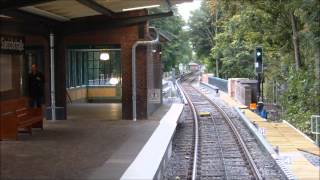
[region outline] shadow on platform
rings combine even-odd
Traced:
[[[17,179],[21,180],[28,179],[65,179],[76,180],[92,178],[93,179],[118,179],[133,160],[158,125],[161,118],[168,110],[170,106],[164,105],[147,120],[139,120],[135,122],[128,120],[120,120],[121,112],[119,108],[122,104],[94,104],[87,106],[89,104],[77,104],[69,107],[69,119],[64,121],[45,121],[44,126],[44,130],[34,130],[32,135],[26,134],[19,134],[18,141],[1,141],[1,149],[0,179]],[[105,169],[105,167],[113,167],[110,169]],[[111,107],[106,109],[106,106]]]

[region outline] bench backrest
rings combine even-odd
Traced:
[[[22,97],[17,99],[13,99],[2,101],[0,101],[0,114],[6,114],[12,112],[12,113],[16,113],[16,110],[27,108],[28,108],[28,101],[26,97]]]

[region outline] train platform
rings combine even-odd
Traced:
[[[291,171],[297,179],[308,180],[314,179],[316,180],[320,179],[320,167],[315,165],[307,159],[307,154],[312,154],[319,157],[320,155],[320,148],[316,146],[312,140],[288,123],[284,121],[282,122],[276,122],[268,121],[262,118],[255,113],[246,108],[246,106],[240,103],[229,96],[225,92],[220,92],[220,98],[224,100],[228,105],[239,108],[243,111],[245,116],[253,123],[257,124],[259,130],[271,146],[279,150],[279,156]]]
[[[35,130],[31,136],[28,134],[19,135],[19,140],[15,141],[1,141],[1,154],[0,179],[78,179],[101,179],[105,180],[112,179],[119,179],[124,172],[137,155],[159,124],[160,120],[169,109],[171,105],[163,105],[146,120],[139,120],[135,122],[128,120],[121,120],[121,104],[73,104],[68,107],[69,115],[69,119],[65,121],[45,121],[44,130]]]

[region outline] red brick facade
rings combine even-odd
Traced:
[[[129,27],[125,27],[121,28],[104,30],[77,34],[71,36],[65,37],[63,41],[64,47],[65,50],[68,46],[75,45],[79,45],[88,44],[93,45],[112,44],[116,44],[121,46],[121,53],[122,85],[122,115],[123,119],[132,119],[132,109],[129,107],[132,107],[132,92],[131,88],[132,84],[131,69],[131,51],[133,44],[138,40],[138,26],[133,26]],[[146,55],[138,51],[137,56],[137,62],[145,62],[140,60]],[[138,64],[137,65],[139,68],[138,74],[141,71],[145,71],[144,63]],[[139,87],[146,86],[144,83],[147,81],[141,79]],[[144,94],[139,94],[138,92],[138,96],[144,96]],[[137,111],[143,111],[142,109]],[[145,77],[145,73],[143,76]]]
[[[55,34],[55,63],[56,97],[56,105],[60,107],[64,107],[63,115],[66,119],[66,87],[65,83],[66,75],[65,69],[66,65],[66,50],[69,46],[78,45],[104,45],[109,44],[121,46],[121,59],[122,81],[122,119],[132,119],[132,68],[131,63],[132,47],[135,42],[139,40],[150,40],[148,34],[148,22],[144,23],[125,27],[114,28],[110,28],[102,30],[98,30],[73,34],[66,36],[62,36],[59,34]],[[148,115],[148,88],[161,88],[161,66],[160,57],[158,51],[154,55],[152,52],[151,46],[137,46],[137,67],[137,115],[138,119],[145,119]],[[40,46],[44,48],[45,74],[46,83],[45,87],[46,91],[46,104],[50,105],[50,94],[49,90],[50,86],[50,76],[49,72],[50,66],[49,47],[49,33],[47,37],[37,35],[33,35],[21,33],[17,32],[12,34],[17,35],[21,35],[25,36],[25,42],[26,46]],[[147,71],[147,61],[156,58],[154,66],[155,68],[151,71]],[[147,77],[152,75],[149,73],[153,73],[152,77],[155,77],[152,87],[148,85],[148,81],[151,82]],[[135,14],[143,15],[147,12],[140,11]],[[144,27],[144,32],[141,33],[142,27]],[[140,36],[144,33],[144,37]],[[0,32],[3,33],[9,33],[5,32]]]

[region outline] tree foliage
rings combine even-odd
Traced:
[[[192,44],[197,56],[200,60],[205,60],[202,58],[204,58],[208,57],[210,53],[210,49],[214,46],[215,42],[214,39],[215,33],[214,24],[214,17],[210,15],[209,5],[208,7],[205,1],[201,4],[201,8],[194,11],[193,11],[188,24],[189,24],[190,32],[190,40]]]
[[[194,38],[201,37],[202,39],[198,39],[192,40],[193,45],[197,52],[203,56],[204,63],[213,71],[215,67],[214,60],[219,59],[219,68],[221,77],[227,78],[236,77],[243,77],[254,78],[254,48],[260,46],[263,48],[264,72],[265,82],[266,100],[273,98],[273,91],[274,87],[280,95],[279,102],[283,107],[285,111],[285,117],[296,126],[306,132],[309,132],[309,122],[311,114],[320,114],[320,41],[320,2],[317,0],[284,0],[280,1],[270,0],[204,0],[203,5],[200,10],[194,13],[192,19],[191,23],[196,23],[190,32]],[[198,26],[207,26],[208,29],[217,29],[212,42],[205,40],[204,33],[197,29],[204,28]],[[210,49],[210,53],[202,53],[208,51]]]
[[[162,59],[164,66],[164,70],[165,72],[170,71],[173,69],[171,68],[176,68],[179,63],[187,64],[192,58],[192,51],[189,43],[189,39],[188,32],[186,32],[183,28],[186,24],[180,15],[178,14],[176,9],[174,7],[173,11],[175,12],[175,16],[168,17],[166,18],[162,18],[153,20],[150,22],[151,26],[154,26],[158,28],[164,33],[168,35],[171,39],[171,41],[167,42],[162,45]]]

